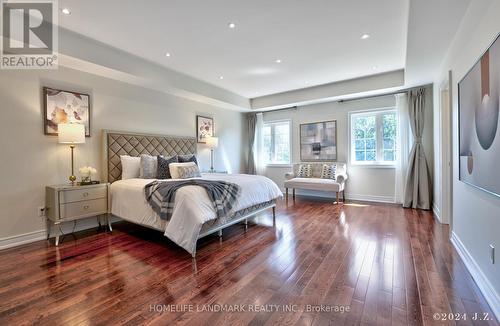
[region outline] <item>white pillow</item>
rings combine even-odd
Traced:
[[[312,176],[312,168],[311,164],[300,164],[298,171],[298,177],[303,178],[311,178]]]
[[[180,178],[179,167],[191,167],[196,166],[196,163],[192,162],[188,162],[184,163],[170,163],[169,165],[169,169],[172,179],[178,179]]]
[[[139,178],[140,172],[140,165],[141,160],[140,157],[134,157],[127,155],[122,155],[120,156],[122,167],[122,180],[135,178]]]

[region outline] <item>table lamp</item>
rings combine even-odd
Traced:
[[[217,148],[218,144],[218,138],[216,137],[207,137],[206,140],[206,145],[210,148],[211,152],[211,167],[209,172],[213,173],[215,170],[213,164],[214,166],[214,149]]]
[[[63,124],[58,124],[58,142],[62,144],[69,144],[71,149],[71,175],[69,179],[72,184],[74,184],[76,180],[76,176],[74,174],[74,150],[75,144],[81,144],[85,143],[85,127],[83,124],[69,123]]]

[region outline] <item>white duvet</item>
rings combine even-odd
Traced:
[[[185,186],[178,190],[175,197],[174,211],[169,222],[162,220],[146,201],[144,190],[145,185],[153,181],[153,179],[128,179],[114,182],[111,186],[111,213],[114,215],[134,223],[153,228],[164,232],[164,235],[192,254],[196,249],[196,242],[201,229],[205,222],[216,219],[216,213],[205,190],[198,186]],[[236,174],[202,174],[202,179],[213,180],[220,180],[238,184],[241,188],[241,194],[233,210],[238,211],[258,204],[276,199],[282,196],[282,192],[274,182],[268,178],[263,176]]]

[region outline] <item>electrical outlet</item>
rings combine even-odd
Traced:
[[[38,207],[38,216],[40,217],[44,217],[46,214],[46,208],[42,206]]]
[[[490,249],[490,260],[492,264],[495,264],[495,248],[493,244],[491,244],[489,245]]]

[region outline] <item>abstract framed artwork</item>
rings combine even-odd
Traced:
[[[300,127],[300,155],[301,161],[337,161],[337,120],[333,120],[329,121],[301,124]]]
[[[206,138],[208,137],[212,137],[214,134],[214,125],[213,118],[200,116],[197,116],[197,142],[200,143],[206,143]]]
[[[500,169],[497,168],[500,157],[499,114],[500,78],[500,42],[498,36],[492,44],[458,84],[459,110],[459,180],[500,197]]]
[[[44,135],[58,135],[58,124],[65,123],[76,123],[85,125],[85,132],[87,137],[90,137],[90,95],[76,92],[61,90],[47,87],[43,87],[44,114]]]

